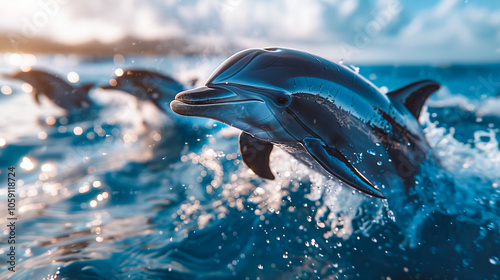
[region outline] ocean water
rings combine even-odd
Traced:
[[[88,115],[67,116],[47,101],[38,107],[29,93],[29,87],[19,82],[0,80],[0,87],[8,86],[13,93],[0,95],[0,218],[3,224],[0,242],[0,278],[5,279],[500,279],[500,65],[426,66],[358,66],[360,73],[384,90],[391,90],[421,79],[433,79],[442,83],[442,88],[429,99],[420,120],[439,165],[424,165],[417,179],[420,186],[415,193],[424,204],[411,212],[404,206],[369,197],[313,172],[279,149],[272,152],[271,166],[277,175],[276,181],[264,181],[253,174],[243,165],[238,149],[238,131],[215,121],[161,114],[150,104],[139,104],[132,96],[116,91],[93,90],[90,95],[100,106]],[[107,83],[115,69],[135,67],[149,68],[172,76],[190,87],[189,81],[196,77],[200,86],[224,58],[220,57],[152,57],[88,59],[76,56],[48,56],[27,57],[39,67],[59,73],[77,72],[81,82]],[[16,272],[9,271],[8,255],[7,167],[16,167]],[[5,53],[0,69],[3,74],[14,71],[19,58]]]

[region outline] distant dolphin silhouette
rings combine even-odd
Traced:
[[[80,86],[75,86],[70,84],[62,79],[58,75],[42,70],[32,69],[26,72],[20,71],[10,75],[2,74],[4,78],[20,80],[30,84],[33,88],[33,95],[37,103],[40,104],[40,95],[44,95],[59,107],[69,112],[79,111],[83,109],[88,109],[94,106],[94,102],[89,98],[88,93],[93,86],[93,84],[84,84]]]
[[[110,85],[102,86],[99,88],[108,89],[120,90],[131,94],[141,101],[146,101],[148,100],[152,102],[161,110],[165,112],[170,111],[169,105],[172,100],[174,100],[176,94],[184,90],[183,85],[174,79],[168,76],[148,70],[136,69],[132,69],[128,70],[124,70],[123,76],[114,76]]]
[[[363,192],[376,197],[385,198],[380,189],[405,186],[407,190],[415,184],[415,176],[419,170],[419,166],[428,156],[429,147],[417,119],[428,96],[441,87],[436,82],[428,80],[413,83],[385,95],[366,79],[346,67],[307,53],[295,50],[278,48],[244,50],[230,57],[214,72],[203,87],[179,93],[171,104],[172,110],[177,114],[211,118],[243,130],[239,140],[242,159],[257,175],[267,179],[275,179],[269,167],[269,156],[275,144],[313,169],[336,177],[345,183]]]

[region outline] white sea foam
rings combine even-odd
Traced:
[[[421,229],[433,212],[438,212],[455,217],[459,220],[471,222],[478,225],[486,225],[490,228],[499,228],[500,176],[500,152],[496,136],[499,131],[493,130],[473,132],[475,140],[474,144],[465,144],[454,138],[454,128],[446,129],[431,121],[429,113],[425,110],[419,119],[425,128],[424,132],[433,150],[434,156],[441,166],[430,163],[424,163],[418,179],[420,184],[427,184],[427,187],[417,188],[416,193],[423,204],[407,209],[397,203],[387,202],[369,197],[344,185],[334,178],[328,178],[311,170],[277,147],[271,155],[271,168],[278,178],[274,181],[262,181],[239,161],[240,168],[228,176],[231,182],[224,182],[224,153],[237,149],[237,137],[230,137],[219,144],[219,137],[214,146],[214,156],[208,162],[210,167],[220,175],[214,178],[224,190],[222,200],[230,200],[229,205],[236,205],[236,198],[247,195],[248,201],[258,204],[257,214],[261,213],[287,210],[281,208],[289,193],[295,187],[310,186],[310,192],[306,197],[313,202],[319,201],[318,209],[314,218],[318,225],[330,229],[325,237],[333,235],[346,239],[356,232],[369,236],[374,225],[383,224],[390,220],[395,220],[405,233],[405,244],[412,247],[419,242]],[[205,152],[200,155],[191,154],[190,159],[198,158],[195,162],[202,162]],[[217,159],[216,154],[219,147],[223,155]],[[397,218],[405,216],[402,220]]]

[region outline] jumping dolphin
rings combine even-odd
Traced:
[[[80,86],[75,86],[70,84],[59,77],[58,75],[47,72],[43,70],[32,69],[26,72],[20,71],[10,75],[2,74],[4,78],[20,80],[30,84],[33,88],[33,96],[36,102],[40,105],[40,95],[44,95],[55,104],[68,112],[78,111],[84,109],[90,109],[95,103],[89,98],[88,93],[93,86],[93,84],[84,84]]]
[[[152,101],[161,111],[166,112],[170,111],[169,105],[172,100],[174,100],[176,94],[184,90],[184,88],[182,84],[170,77],[153,71],[138,69],[131,69],[129,70],[124,70],[123,75],[119,76],[115,75],[110,81],[110,84],[106,86],[101,86],[102,89],[109,89],[120,90],[131,94],[141,101]]]
[[[384,94],[370,82],[347,67],[301,51],[279,48],[244,50],[227,59],[212,75],[203,87],[179,93],[171,104],[171,109],[176,113],[189,116],[199,116],[217,120],[242,130],[239,141],[243,161],[258,175],[267,179],[275,179],[269,167],[269,156],[275,144],[313,169],[328,175],[333,175],[345,183],[369,195],[385,199],[380,189],[402,187],[411,188],[415,183],[415,177],[422,162],[429,157],[429,147],[417,119],[428,96],[441,87],[436,82],[428,80],[416,82],[394,91]]]

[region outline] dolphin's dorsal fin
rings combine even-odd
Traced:
[[[274,146],[270,143],[262,141],[244,132],[242,132],[239,137],[239,142],[240,150],[244,163],[257,175],[265,179],[274,180],[275,177],[270,169],[269,162],[269,157],[271,152]]]
[[[379,190],[351,164],[339,150],[324,145],[323,142],[315,138],[306,138],[302,140],[302,144],[308,153],[327,171],[345,183],[367,194],[380,198],[385,198],[381,191]]]
[[[441,87],[436,81],[430,80],[423,80],[415,82],[396,90],[387,93],[387,96],[390,98],[392,102],[400,102],[411,112],[414,117],[418,119],[422,108],[425,102],[430,95]]]
[[[80,88],[84,93],[88,93],[93,86],[94,88],[94,83],[84,83],[86,84],[82,84],[80,87]]]

